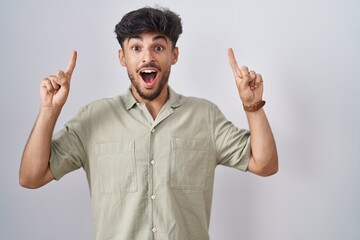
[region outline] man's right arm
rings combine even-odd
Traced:
[[[42,80],[40,88],[41,104],[39,114],[24,150],[21,162],[19,174],[19,182],[21,186],[28,188],[37,188],[42,186],[54,179],[54,177],[50,169],[49,162],[51,150],[51,141],[55,125],[62,108],[66,101],[69,93],[70,83],[71,77],[76,64],[77,54],[75,50],[72,55],[67,68],[65,72],[60,70],[54,75],[49,76]]]

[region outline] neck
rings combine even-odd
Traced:
[[[169,92],[168,85],[167,85],[165,86],[164,86],[158,97],[152,100],[146,100],[139,96],[135,88],[133,87],[131,88],[132,92],[133,95],[138,102],[143,102],[146,106],[153,119],[155,120],[158,114],[168,99],[169,97]]]

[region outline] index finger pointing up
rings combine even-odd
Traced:
[[[71,77],[76,65],[77,56],[77,52],[74,50],[72,53],[72,54],[67,67],[65,73],[67,78],[71,78]]]
[[[228,54],[229,62],[233,72],[235,78],[242,78],[242,75],[238,66],[237,62],[235,58],[234,52],[233,52],[232,48],[229,48],[228,50]]]

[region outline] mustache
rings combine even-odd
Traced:
[[[160,71],[161,71],[161,67],[158,65],[154,63],[146,63],[148,64],[144,64],[137,68],[136,71],[137,72],[139,72],[141,69],[146,68],[154,68]]]

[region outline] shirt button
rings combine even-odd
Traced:
[[[152,160],[149,162],[153,165],[155,165],[156,161],[154,160]]]
[[[152,228],[152,232],[154,233],[158,230],[156,228]]]
[[[155,132],[155,128],[154,127],[151,131],[153,134]]]
[[[151,197],[152,200],[155,200],[156,198],[155,194],[154,196],[153,194]]]

